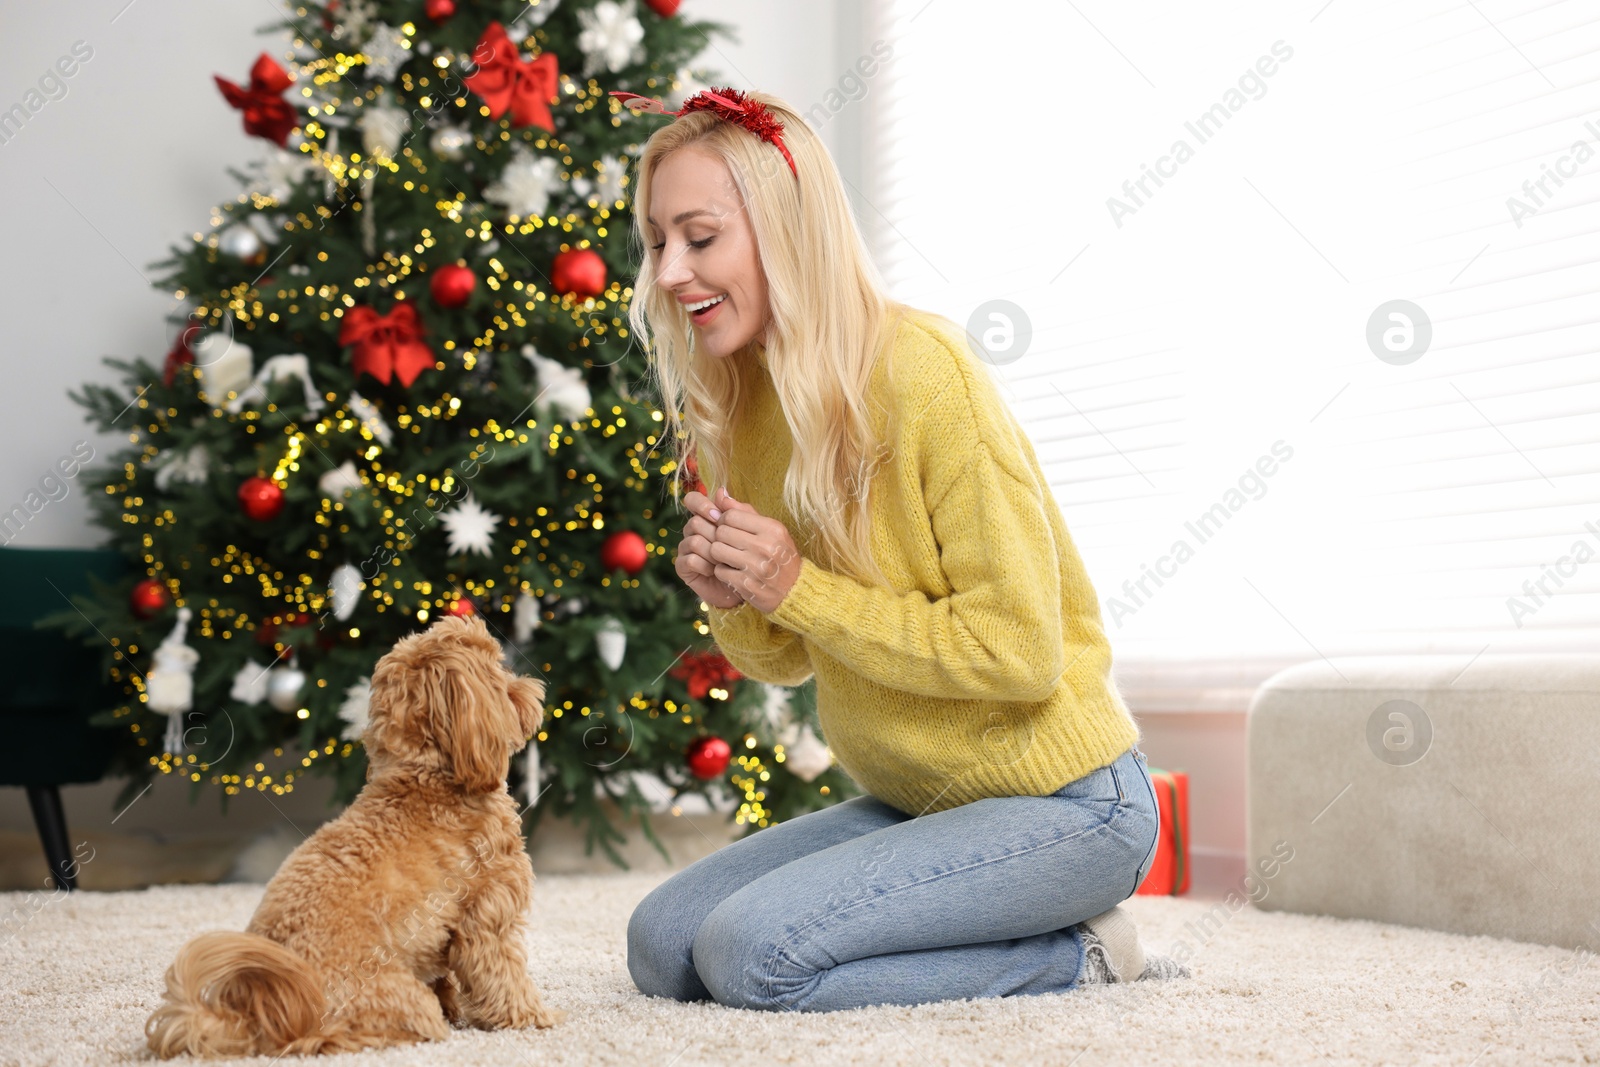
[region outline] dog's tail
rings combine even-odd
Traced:
[[[166,973],[164,1001],[146,1021],[145,1030],[149,1049],[162,1059],[187,1053],[200,1057],[226,1057],[278,1053],[317,1033],[327,1006],[322,981],[307,961],[275,941],[254,933],[217,931],[200,934],[185,944]]]

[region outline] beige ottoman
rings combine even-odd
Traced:
[[[1248,897],[1264,908],[1380,921],[1600,951],[1600,654],[1486,654],[1479,657],[1431,655],[1339,658],[1310,662],[1279,672],[1258,689],[1248,714]]]

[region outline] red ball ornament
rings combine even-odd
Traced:
[[[648,6],[658,15],[664,18],[673,16],[677,11],[680,5],[680,0],[647,0]]]
[[[607,289],[607,269],[603,260],[593,249],[568,249],[555,256],[550,275],[552,284],[556,291],[564,295],[570,294],[582,299],[598,296]]]
[[[435,302],[443,308],[458,308],[466,303],[476,285],[476,277],[469,268],[456,264],[449,264],[438,268],[434,273],[430,285],[431,294]]]
[[[456,11],[456,5],[455,0],[428,0],[425,4],[425,12],[428,18],[437,23],[442,23],[452,17]]]
[[[697,777],[703,779],[710,779],[721,775],[726,768],[731,758],[731,746],[724,740],[715,736],[700,738],[691,743],[686,750],[686,761],[692,773]]]
[[[129,606],[133,614],[140,619],[148,619],[164,609],[171,602],[165,583],[158,579],[148,578],[135,584],[130,594]]]
[[[258,476],[254,476],[245,480],[239,487],[238,498],[241,508],[248,517],[259,522],[269,521],[277,516],[282,510],[285,502],[283,489],[269,478]]]
[[[472,600],[466,597],[461,597],[451,602],[447,610],[451,616],[460,617],[469,617],[478,613]]]
[[[607,573],[619,567],[632,576],[637,575],[647,564],[649,553],[644,538],[633,530],[623,530],[610,535],[603,543],[600,553],[601,566]]]

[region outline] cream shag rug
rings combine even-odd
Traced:
[[[1193,979],[1094,987],[1062,994],[864,1008],[834,1013],[763,1012],[645,997],[634,988],[626,968],[626,923],[634,905],[667,875],[638,873],[596,876],[541,875],[535,886],[530,968],[548,1003],[571,1011],[569,1021],[554,1030],[492,1033],[459,1029],[447,1041],[320,1060],[345,1065],[617,1064],[686,1067],[702,1064],[1136,1064],[1466,1064],[1600,1063],[1600,970],[1592,953],[1371,923],[1228,908],[1226,903],[1137,896],[1126,903],[1149,949],[1168,951],[1181,940],[1193,945]],[[0,1066],[99,1065],[149,1060],[141,1025],[158,1000],[163,971],[185,939],[206,929],[243,929],[262,892],[261,885],[207,885],[106,893],[3,893],[0,956]],[[233,1062],[267,1065],[269,1057]]]

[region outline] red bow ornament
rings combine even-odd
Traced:
[[[727,689],[731,683],[744,677],[719,651],[685,653],[680,663],[669,671],[671,675],[684,681],[692,699],[704,699],[711,688]]]
[[[200,325],[192,323],[182,329],[166,356],[163,371],[164,385],[171,386],[179,368],[184,365],[192,365],[194,361],[194,353],[191,346],[195,338],[201,331]]]
[[[516,45],[509,39],[502,24],[497,21],[488,26],[474,50],[472,57],[479,69],[463,80],[468,88],[482,97],[488,106],[491,118],[498,119],[510,108],[513,126],[535,125],[553,133],[554,125],[549,103],[558,94],[558,61],[553,53],[546,52],[526,62],[521,59]]]
[[[285,147],[289,134],[299,123],[297,112],[281,95],[294,80],[269,54],[262,52],[252,67],[249,87],[244,88],[216,74],[215,80],[225,99],[231,106],[243,112],[243,124],[246,133],[274,141],[281,147]]]
[[[435,355],[420,339],[421,325],[414,306],[404,302],[396,305],[387,316],[380,316],[372,307],[362,305],[352,308],[343,318],[339,339],[340,345],[355,345],[352,361],[353,375],[369,374],[387,386],[393,375],[408,388],[422,371],[434,367]]]

